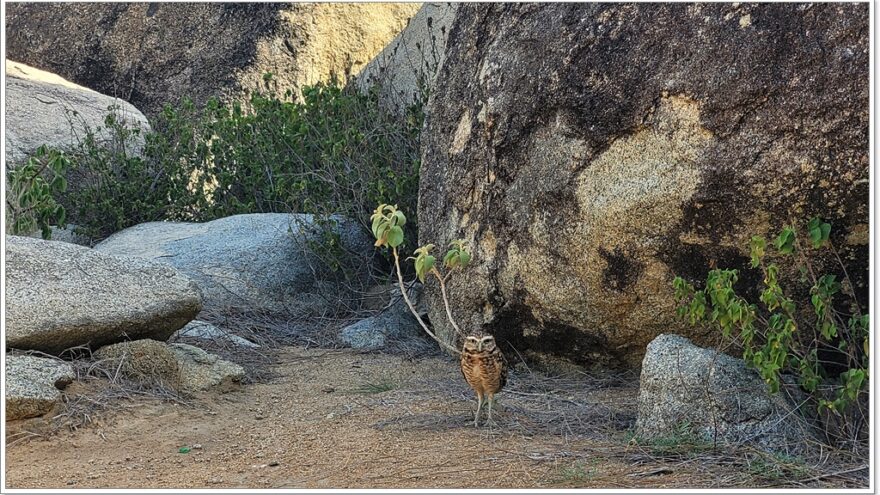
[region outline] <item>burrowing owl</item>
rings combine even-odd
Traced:
[[[492,421],[491,413],[495,395],[506,385],[507,373],[501,350],[497,347],[494,336],[478,334],[466,337],[461,356],[461,370],[466,381],[476,393],[478,401],[474,422],[475,426],[479,426],[480,411],[485,398],[488,402],[488,422]]]

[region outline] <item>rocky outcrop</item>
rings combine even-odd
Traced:
[[[867,303],[868,147],[868,8],[858,4],[527,4],[507,5],[461,4],[449,33],[446,56],[428,107],[424,132],[419,205],[420,242],[443,246],[456,237],[468,239],[475,250],[472,265],[451,283],[452,306],[461,325],[493,332],[519,349],[541,350],[585,364],[612,360],[637,365],[652,338],[670,330],[706,342],[702,329],[691,329],[676,319],[670,282],[678,274],[696,282],[713,266],[740,269],[741,287],[750,294],[761,282],[761,275],[748,267],[747,244],[752,235],[775,235],[785,223],[819,214],[833,225],[832,241],[841,250],[862,302]],[[437,286],[428,284],[432,323],[448,336]],[[833,266],[832,257],[820,255],[813,262],[822,269]]]
[[[123,342],[100,348],[94,357],[106,362],[115,369],[126,379],[148,386],[164,386],[180,392],[191,393],[213,389],[222,392],[229,391],[240,383],[246,373],[242,367],[191,345],[179,343],[169,344],[147,339],[135,341]]]
[[[149,115],[157,114],[166,103],[175,104],[185,96],[200,104],[214,96],[229,98],[247,96],[253,89],[266,89],[263,74],[272,73],[271,88],[282,94],[289,88],[297,96],[302,86],[328,80],[334,73],[344,80],[347,75],[356,73],[384,48],[418,9],[419,4],[381,3],[350,4],[316,3],[309,4],[235,3],[140,3],[68,4],[11,4],[6,16],[7,52],[10,57],[58,74],[77,83],[131,102]]]
[[[188,278],[168,265],[141,259],[112,256],[69,243],[39,240],[25,237],[6,236],[6,344],[12,348],[57,353],[72,347],[86,345],[96,348],[102,345],[132,339],[151,338],[163,341],[195,317],[202,308],[198,287]]]
[[[110,137],[105,128],[105,117],[112,112],[129,126],[150,129],[147,119],[137,108],[126,102],[73,83],[59,76],[16,62],[6,60],[6,106],[5,121],[6,163],[16,164],[27,159],[41,144],[65,150],[76,148],[86,129],[94,130],[99,141]]]
[[[204,223],[152,222],[135,226],[117,233],[95,246],[95,250],[108,254],[140,257],[168,264],[189,275],[199,286],[204,298],[205,309],[222,313],[231,309],[295,314],[300,316],[321,311],[328,303],[326,282],[338,282],[342,271],[333,271],[314,253],[319,241],[312,215],[266,214],[236,215]],[[369,275],[368,259],[373,253],[372,243],[361,226],[355,222],[338,219],[336,231],[340,238],[340,248],[350,252],[351,266],[346,266],[354,279],[365,283]]]
[[[383,107],[399,114],[412,104],[423,100],[433,86],[439,68],[443,63],[447,39],[458,4],[452,3],[425,3],[407,24],[406,28],[397,35],[358,75],[354,82],[362,92],[377,88],[380,103]]]
[[[403,340],[423,336],[423,331],[418,322],[401,296],[398,288],[391,302],[382,311],[375,315],[361,320],[344,328],[340,332],[340,341],[353,348],[383,348],[389,340]],[[424,302],[422,284],[416,284],[408,292],[411,301],[422,318],[427,312]]]
[[[36,417],[51,411],[62,394],[59,392],[75,379],[75,373],[69,364],[60,360],[23,355],[6,355],[4,392],[6,400],[6,421]]]
[[[695,346],[682,336],[662,334],[648,345],[641,372],[636,427],[636,437],[648,441],[671,438],[681,433],[683,425],[700,440],[722,444],[755,444],[770,450],[789,453],[799,452],[814,435],[812,428],[801,418],[807,409],[796,411],[798,404],[783,391],[770,395],[764,382],[755,370],[749,369],[744,361],[716,351]]]

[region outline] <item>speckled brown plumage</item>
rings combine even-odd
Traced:
[[[492,336],[473,335],[466,338],[461,355],[461,371],[466,381],[476,393],[478,401],[478,406],[475,418],[475,425],[478,425],[480,410],[485,398],[488,403],[488,421],[491,421],[491,413],[494,402],[494,395],[500,391],[505,385],[507,380],[507,371],[503,357]]]

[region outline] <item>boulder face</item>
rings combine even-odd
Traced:
[[[6,163],[16,164],[26,159],[40,146],[45,144],[65,151],[76,147],[86,128],[96,131],[99,140],[109,138],[107,131],[103,130],[105,118],[111,111],[130,127],[137,127],[143,130],[150,129],[147,119],[137,108],[126,102],[75,84],[59,76],[10,60],[6,60],[6,106],[5,121]]]
[[[328,79],[333,72],[343,79],[359,71],[403,28],[407,20],[418,10],[419,4],[273,4],[145,3],[65,4],[12,4],[6,14],[7,51],[9,57],[58,74],[77,83],[131,102],[150,115],[156,115],[167,102],[173,104],[188,96],[199,105],[212,96],[229,97],[247,96],[253,89],[265,89],[263,74],[271,72],[280,94],[289,88],[297,95],[301,86]]]
[[[744,361],[710,349],[700,348],[681,336],[662,334],[648,345],[641,372],[636,435],[640,439],[649,441],[674,437],[686,426],[688,433],[704,441],[734,444],[750,443],[778,452],[799,453],[807,444],[806,440],[814,439],[814,431],[801,417],[804,411],[797,412],[797,402],[788,398],[785,391],[770,395],[764,382],[756,371],[748,368]]]
[[[688,327],[676,319],[671,280],[678,274],[692,281],[703,280],[711,265],[740,269],[741,288],[753,296],[761,275],[748,267],[748,242],[752,235],[775,236],[783,225],[817,215],[832,223],[832,238],[857,286],[858,297],[867,304],[869,22],[866,4],[533,4],[499,5],[460,5],[449,35],[445,59],[427,109],[423,142],[419,208],[420,242],[444,246],[457,237],[472,242],[474,263],[451,283],[452,306],[460,325],[490,331],[519,349],[562,356],[583,364],[609,360],[637,366],[649,341],[662,332],[676,331],[704,343],[718,336]],[[438,287],[428,284],[432,323],[448,336]],[[830,270],[832,255],[816,255],[815,267]]]
[[[343,290],[331,282],[339,280],[340,273],[331,271],[315,254],[309,244],[318,241],[318,232],[312,228],[314,219],[312,215],[266,213],[236,215],[203,223],[157,222],[144,223],[118,232],[95,246],[95,250],[107,254],[139,257],[171,265],[191,277],[198,285],[203,295],[205,309],[220,312],[230,310],[263,311],[301,315],[319,312],[333,300],[334,289]],[[369,260],[374,250],[365,230],[356,222],[338,219],[337,228],[341,248],[353,253],[350,269],[354,279],[366,284],[369,276]]]
[[[112,256],[69,243],[39,240],[25,237],[6,236],[6,342],[8,347],[52,353],[59,353],[74,346],[87,345],[93,348],[120,341],[147,338],[165,340],[197,315],[202,307],[200,291],[190,279],[168,265],[141,259]]]
[[[360,90],[367,91],[374,87],[378,88],[380,103],[384,108],[401,115],[407,107],[422,100],[424,92],[428,92],[433,87],[438,69],[442,65],[446,47],[446,41],[458,4],[454,3],[425,3],[409,21],[405,28],[358,74],[355,83]]]

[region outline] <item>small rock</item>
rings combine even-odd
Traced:
[[[783,393],[770,394],[760,375],[742,360],[713,350],[699,347],[686,338],[677,335],[661,334],[648,345],[641,372],[636,433],[639,438],[651,439],[675,436],[678,425],[687,424],[691,432],[709,441],[717,441],[732,444],[749,443],[775,451],[795,453],[808,444],[813,435],[812,429],[793,412],[797,405]]]
[[[192,449],[197,450],[201,450],[203,448],[202,444],[194,444],[192,447]]]
[[[258,344],[239,336],[222,330],[211,324],[200,320],[193,320],[173,335],[170,340],[175,340],[182,337],[186,337],[207,340],[224,340],[238,346],[252,348],[260,348]]]
[[[387,338],[409,338],[421,336],[422,330],[418,322],[410,311],[406,303],[400,296],[392,298],[392,303],[379,314],[359,321],[342,329],[340,333],[340,339],[346,344],[353,348],[376,348],[385,346]],[[424,305],[422,296],[423,290],[421,284],[416,284],[408,291],[419,313]]]
[[[335,392],[335,388],[331,386],[327,386],[327,387],[322,388],[322,392],[326,393],[330,393]]]
[[[276,460],[273,460],[269,462],[268,465],[272,467],[279,466],[280,463]]]
[[[6,362],[5,394],[6,398],[6,419],[10,420],[30,418],[42,415],[50,411],[61,396],[60,391],[75,379],[74,369],[67,363],[60,360],[28,356],[7,355]]]

